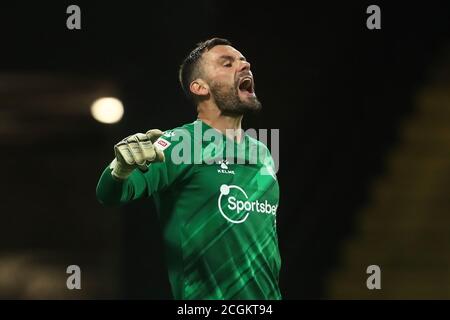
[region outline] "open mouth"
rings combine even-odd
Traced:
[[[240,91],[246,93],[254,95],[254,85],[252,77],[248,76],[244,76],[240,81],[238,87]]]

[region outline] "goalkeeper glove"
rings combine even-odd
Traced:
[[[146,172],[150,163],[157,162],[164,162],[164,153],[152,144],[164,133],[157,129],[151,129],[145,134],[139,133],[129,136],[118,143],[114,146],[115,156],[116,156],[110,166],[112,169],[112,176],[121,180],[127,179],[131,174],[134,169],[139,168],[141,171]]]

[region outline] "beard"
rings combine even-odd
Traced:
[[[260,102],[256,96],[249,97],[243,101],[239,95],[237,85],[233,87],[232,86],[228,86],[214,82],[210,83],[210,91],[219,109],[223,115],[230,116],[238,116],[253,113],[257,113],[262,107]]]

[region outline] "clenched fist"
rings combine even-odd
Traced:
[[[122,180],[127,179],[134,169],[138,168],[142,171],[147,171],[149,163],[158,162],[164,162],[164,153],[160,150],[154,147],[154,142],[164,133],[157,129],[153,129],[146,132],[146,134],[141,133],[137,133],[126,138],[121,141],[114,146],[115,155],[116,157],[110,167],[113,169],[111,174],[116,178]]]

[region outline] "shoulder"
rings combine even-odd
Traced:
[[[255,148],[261,152],[265,153],[270,155],[270,152],[266,144],[263,142],[255,138],[248,134],[246,134],[249,147],[255,149]]]
[[[163,131],[163,135],[154,143],[162,150],[164,150],[169,148],[173,148],[173,146],[181,142],[188,140],[193,140],[194,135],[195,121],[194,122],[185,124],[181,126],[174,128]]]

